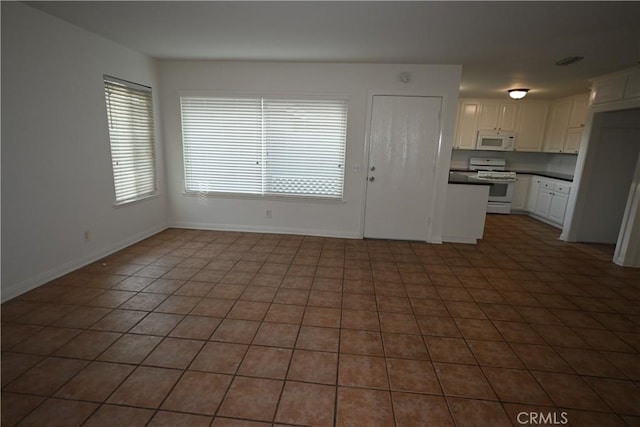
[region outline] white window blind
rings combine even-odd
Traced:
[[[346,130],[346,101],[264,99],[264,133],[266,152],[265,192],[273,194],[312,195],[331,197],[342,197]]]
[[[307,196],[334,198],[342,198],[343,192],[347,113],[347,103],[343,100],[301,100],[261,98],[224,98],[182,97],[181,101],[186,191],[232,193],[266,195]]]
[[[262,144],[261,103],[259,99],[209,98],[181,98],[182,116],[183,146],[185,169],[185,191],[259,194],[262,190]]]
[[[154,136],[154,125],[151,88],[124,81],[104,75],[105,93],[111,152],[115,191],[116,204],[122,204],[138,200],[154,195],[157,191],[156,164],[156,158]]]

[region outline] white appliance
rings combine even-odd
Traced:
[[[475,178],[479,180],[487,181],[493,184],[490,189],[489,200],[487,207],[487,213],[491,213],[510,214],[511,208],[511,203],[515,186],[516,176],[515,172],[505,171],[507,162],[503,159],[493,158],[469,158],[469,171],[477,171]]]
[[[481,150],[506,151],[514,151],[515,136],[515,132],[495,131],[491,131],[479,130],[476,145],[476,149]]]

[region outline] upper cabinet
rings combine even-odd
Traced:
[[[547,152],[568,153],[574,154],[578,153],[587,114],[588,98],[588,94],[582,94],[554,101],[550,106],[549,121],[547,126],[543,151]]]
[[[458,149],[475,149],[478,126],[478,120],[480,109],[480,100],[463,100],[465,99],[459,101],[454,147]]]
[[[544,135],[544,130],[546,125],[549,107],[549,103],[545,101],[528,101],[519,105],[519,114],[516,127],[516,137],[514,151],[527,151],[538,152],[542,150]]]
[[[480,106],[478,128],[483,130],[510,131],[515,131],[518,114],[518,106],[515,102],[495,101],[483,101]]]
[[[514,102],[504,102],[492,100],[468,99],[459,99],[458,112],[454,143],[454,148],[459,149],[475,150],[478,130],[515,131],[518,123],[519,115],[519,106]]]
[[[627,100],[640,97],[640,66],[636,66],[616,73],[607,75],[593,80],[593,85],[591,95],[591,105],[597,105]]]
[[[454,149],[475,150],[478,130],[512,131],[516,133],[514,150],[524,152],[537,152],[578,153],[588,107],[588,93],[561,99],[553,102],[536,100],[502,101],[491,99],[459,99]]]

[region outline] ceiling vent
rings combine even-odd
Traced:
[[[556,62],[555,65],[562,66],[566,66],[575,63],[585,58],[581,56],[570,56]]]

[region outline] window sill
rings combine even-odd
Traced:
[[[333,204],[337,205],[346,204],[346,201],[342,198],[333,198],[317,196],[303,196],[271,195],[257,195],[234,193],[222,193],[198,192],[182,191],[183,196],[209,199],[210,198],[235,199],[242,200],[251,200],[274,201],[283,202],[306,203],[310,203]]]
[[[152,199],[159,198],[161,194],[157,192],[149,195],[142,196],[138,198],[121,202],[114,202],[113,207],[116,208],[120,208],[136,204]]]

